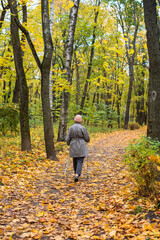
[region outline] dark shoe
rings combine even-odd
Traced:
[[[77,175],[75,175],[75,177],[74,182],[78,182],[78,180],[79,176]]]

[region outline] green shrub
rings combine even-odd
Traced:
[[[19,111],[17,106],[16,105],[8,104],[9,105],[4,105],[0,106],[0,131],[4,136],[9,131],[13,132],[17,132],[18,130],[17,125],[18,127],[19,119]]]
[[[141,126],[137,123],[129,123],[129,125],[128,125],[130,130],[133,130],[141,128],[139,127]]]
[[[155,140],[154,141],[149,138],[145,137],[143,137],[139,140],[134,140],[133,144],[130,144],[128,148],[126,148],[126,152],[124,156],[125,157],[125,161],[128,165],[133,177],[137,183],[138,187],[138,190],[141,195],[150,195],[154,193],[156,197],[158,193],[158,191],[156,181],[158,175],[158,171],[157,167],[159,163],[160,159],[159,155],[160,146],[160,142]]]

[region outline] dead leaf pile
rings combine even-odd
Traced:
[[[132,131],[124,130],[106,134],[96,134],[91,136],[91,141],[88,146],[89,150],[88,165],[86,158],[83,167],[83,173],[78,183],[74,183],[74,177],[71,158],[68,166],[66,178],[64,172],[68,157],[68,147],[64,146],[62,151],[58,152],[59,161],[55,162],[45,159],[44,143],[41,138],[41,134],[35,136],[35,145],[32,152],[25,153],[20,151],[19,141],[15,145],[15,139],[3,139],[3,143],[0,156],[0,239],[7,240],[18,239],[69,240],[92,240],[96,239],[103,240],[112,240],[131,239],[133,240],[160,239],[160,212],[150,199],[141,198],[136,195],[135,186],[123,161],[123,156],[124,150],[130,141],[146,133],[146,128]],[[86,178],[89,174],[89,179]]]

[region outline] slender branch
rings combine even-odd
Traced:
[[[21,24],[18,18],[17,12],[15,10],[12,4],[12,0],[8,0],[9,4],[9,7],[11,11],[12,16],[14,19],[14,20],[18,27],[26,37],[31,50],[37,64],[39,68],[40,69],[41,69],[41,65],[42,65],[36,51],[34,46],[30,37],[30,35],[26,28]],[[22,20],[26,20],[25,18],[28,16],[24,16],[26,17]],[[24,11],[26,10],[24,9],[23,9]]]
[[[17,25],[20,29],[25,35],[26,37],[31,50],[37,64],[40,70],[41,68],[41,62],[38,56],[32,41],[30,37],[30,34],[29,33],[23,25],[22,27],[22,25],[18,19],[16,18],[18,17],[14,17],[15,21]]]
[[[6,12],[9,8],[9,3],[8,5],[4,7],[3,0],[1,0],[1,3],[3,10],[1,14],[0,21],[0,30],[1,30],[4,20]]]

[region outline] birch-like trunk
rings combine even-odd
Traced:
[[[78,14],[79,4],[80,0],[74,0],[74,6],[71,8],[69,20],[69,27],[67,40],[66,44],[65,63],[65,71],[66,69],[65,77],[70,85],[71,83],[71,67],[73,51],[74,36],[77,18]],[[59,126],[58,137],[58,141],[65,141],[66,134],[67,130],[67,118],[68,114],[69,98],[69,92],[66,90],[64,90],[62,95],[62,99],[61,112]]]
[[[49,97],[49,79],[53,49],[52,39],[51,37],[50,28],[49,17],[48,0],[41,0],[42,22],[42,26],[44,45],[44,54],[42,64],[38,56],[32,41],[29,33],[25,27],[23,26],[15,15],[16,14],[12,14],[14,21],[21,30],[25,35],[27,39],[29,45],[36,62],[41,72],[41,90],[42,104],[43,118],[44,134],[46,151],[47,157],[48,159],[57,160],[54,144],[53,124],[51,116],[50,102]],[[10,1],[14,1],[12,0],[7,0]]]
[[[53,119],[52,109],[53,111],[53,99],[52,88],[53,84],[52,77],[52,70],[50,71],[49,84],[49,94],[50,102],[51,116]],[[50,26],[51,38],[53,34],[53,25],[54,9],[54,0],[52,0],[50,3]],[[52,59],[51,61],[51,67],[52,65]]]

